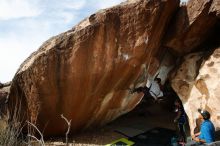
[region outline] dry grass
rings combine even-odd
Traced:
[[[22,145],[22,141],[19,138],[19,136],[21,132],[21,126],[20,124],[16,122],[12,122],[8,123],[8,121],[7,117],[4,117],[4,118],[0,120],[0,145],[5,146],[17,146]]]
[[[5,111],[0,120],[0,145],[5,146],[18,146],[23,145],[22,135],[21,132],[23,127],[21,123],[20,121],[19,123],[20,115],[21,114],[17,114],[21,111],[21,103],[17,105],[20,105],[15,107],[13,116],[11,118],[9,115],[8,106],[6,102],[4,106]],[[9,118],[9,116],[10,117],[10,121]]]

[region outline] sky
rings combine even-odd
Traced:
[[[20,65],[31,53],[35,51],[41,46],[43,42],[47,40],[51,37],[60,33],[68,30],[85,18],[89,16],[99,10],[121,3],[126,0],[0,0],[0,82],[6,82],[12,80],[12,79]]]

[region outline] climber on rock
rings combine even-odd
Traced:
[[[197,134],[192,135],[192,141],[189,142],[185,145],[188,146],[195,145],[195,146],[204,144],[205,143],[209,144],[210,143],[214,142],[215,140],[215,135],[214,137],[215,129],[213,123],[209,120],[210,118],[210,113],[206,110],[197,109],[200,114],[199,113],[199,118],[202,122],[200,128],[200,132],[196,133]]]
[[[132,93],[132,94],[136,92],[139,93],[141,92],[145,94],[144,95],[143,99],[147,99],[150,98],[154,99],[155,102],[160,102],[162,100],[163,94],[161,82],[161,79],[156,77],[151,83],[149,87],[147,87],[147,85],[143,87],[142,87],[135,88],[129,92]]]

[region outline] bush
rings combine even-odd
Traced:
[[[6,124],[4,128],[0,130],[0,145],[5,146],[17,146],[21,144],[21,140],[19,140],[19,136],[21,131],[20,124],[16,123],[10,123],[12,124],[4,123]]]
[[[21,137],[22,126],[20,122],[18,122],[19,117],[18,114],[17,114],[20,109],[21,108],[15,108],[16,113],[9,121],[9,113],[7,107],[7,103],[6,106],[6,110],[7,112],[3,114],[0,120],[0,145],[3,146],[17,146],[22,145],[22,141],[20,137]]]

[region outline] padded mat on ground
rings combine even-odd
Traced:
[[[129,138],[129,140],[134,142],[135,143],[134,146],[170,146],[171,144],[171,138],[175,136],[176,134],[174,130],[172,130],[164,128],[157,127],[136,136]]]
[[[134,145],[134,142],[130,141],[129,140],[125,138],[120,138],[122,139],[119,139],[115,141],[114,141],[110,144],[105,145],[107,146],[130,146]]]
[[[144,131],[137,129],[129,127],[120,127],[114,130],[114,131],[121,134],[126,136],[127,137],[133,137],[140,134],[144,132]]]

